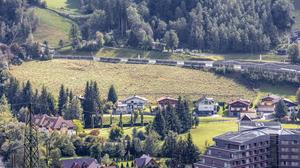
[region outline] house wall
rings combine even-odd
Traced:
[[[141,99],[135,98],[131,98],[133,99],[130,99],[126,101],[123,102],[126,104],[127,104],[127,110],[128,112],[132,112],[132,109],[134,109],[134,110],[139,108],[143,109],[145,105],[146,101],[145,101]]]

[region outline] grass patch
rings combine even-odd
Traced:
[[[51,9],[58,10],[58,11],[72,14],[77,14],[79,12],[80,4],[80,0],[45,0],[46,4],[47,2],[47,7]]]
[[[255,92],[236,82],[232,79],[215,75],[213,73],[175,67],[171,67],[155,65],[140,65],[118,64],[99,63],[99,62],[75,60],[53,60],[49,61],[35,61],[27,62],[20,66],[13,66],[10,71],[14,76],[22,82],[30,80],[35,88],[40,88],[44,85],[56,96],[58,93],[60,85],[63,84],[67,87],[73,90],[75,94],[82,96],[86,81],[93,80],[98,82],[101,94],[105,99],[110,85],[114,84],[120,99],[134,94],[146,97],[156,104],[156,99],[162,96],[168,95],[176,97],[180,95],[186,96],[189,99],[197,99],[203,95],[211,96],[220,101],[227,101],[236,98],[244,98],[252,100],[256,97]]]
[[[144,124],[149,123],[151,121],[153,121],[154,117],[155,116],[144,115]],[[122,119],[123,124],[130,124],[131,117],[129,116],[123,116]],[[105,125],[109,125],[110,123],[110,116],[105,115],[104,118],[103,124]],[[119,123],[119,116],[113,116],[113,118],[112,123],[116,125]],[[136,123],[141,123],[141,119],[140,114],[137,119]]]
[[[57,47],[60,39],[64,40],[65,42],[68,41],[68,33],[70,29],[71,25],[70,21],[58,15],[57,14],[46,9],[36,8],[34,8],[34,11],[37,16],[39,20],[39,24],[37,29],[33,34],[35,42],[36,41],[41,42],[48,41],[51,47]]]
[[[132,130],[135,128],[138,130],[136,131],[145,131],[145,128],[144,127],[125,127],[123,128],[124,134],[125,137],[127,135],[132,136]],[[103,139],[108,139],[109,137],[109,135],[111,128],[103,128],[99,129],[100,131],[100,132],[99,136],[105,138]],[[85,131],[84,129],[85,133],[89,133],[91,131],[96,129],[85,129]]]

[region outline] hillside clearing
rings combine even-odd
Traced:
[[[34,11],[37,16],[39,20],[39,24],[37,29],[33,34],[35,42],[36,41],[41,42],[48,41],[49,45],[53,47],[57,47],[60,39],[61,39],[66,42],[67,40],[68,42],[68,33],[71,26],[71,22],[69,20],[65,19],[57,14],[46,9],[36,8],[35,7]]]
[[[51,9],[57,10],[57,11],[69,13],[74,14],[76,14],[80,11],[78,11],[80,7],[80,0],[45,0],[46,4],[47,2],[47,7]]]
[[[176,97],[183,94],[189,98],[196,99],[203,95],[212,96],[221,101],[227,101],[236,98],[246,98],[252,100],[256,97],[255,92],[238,83],[234,82],[234,80],[219,76],[209,72],[172,67],[153,65],[140,65],[118,64],[98,63],[100,62],[73,60],[52,60],[40,62],[38,61],[27,62],[20,66],[13,66],[11,69],[11,73],[22,82],[30,80],[35,88],[41,88],[43,84],[51,90],[55,96],[56,94],[57,96],[60,85],[63,84],[79,95],[83,94],[85,83],[90,80],[94,80],[98,82],[103,98],[106,98],[108,89],[112,83],[116,87],[119,97],[123,98],[127,96],[136,94],[148,98],[153,102],[159,97],[167,95]]]

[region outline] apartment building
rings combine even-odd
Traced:
[[[240,122],[239,127],[239,131],[235,132],[229,132],[214,138],[215,145],[208,147],[207,151],[201,157],[200,161],[194,164],[195,168],[300,168],[300,130],[294,130],[282,129],[279,123],[275,122],[263,123],[251,121],[247,121],[245,122]]]

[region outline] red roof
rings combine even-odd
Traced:
[[[228,103],[230,105],[234,104],[235,103],[239,103],[237,102],[244,104],[248,106],[250,105],[250,101],[249,100],[241,99],[237,99],[239,100],[234,100]]]
[[[34,122],[37,126],[42,127],[49,129],[55,130],[59,130],[64,127],[65,127],[69,129],[74,129],[75,127],[72,121],[70,120],[66,120],[59,116],[60,117],[51,117],[47,115],[43,114],[45,115],[35,115],[34,118]]]
[[[178,99],[172,98],[167,96],[163,96],[165,97],[162,97],[158,99],[157,98],[157,102],[160,102],[165,100],[178,101]]]

